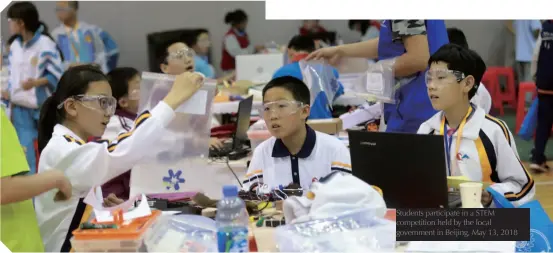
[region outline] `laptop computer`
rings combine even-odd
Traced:
[[[448,207],[448,194],[445,152],[442,136],[358,131],[348,131],[353,175],[370,184],[382,188],[384,199],[388,208],[431,208]]]
[[[225,142],[222,148],[218,149],[210,149],[209,154],[210,157],[220,157],[229,156],[230,153],[235,152],[241,153],[249,151],[245,146],[249,140],[247,134],[250,124],[251,113],[253,104],[253,96],[249,96],[241,101],[239,103],[237,115],[236,128],[231,142]]]
[[[254,55],[241,55],[236,57],[236,80],[245,80],[253,82],[255,84],[264,84],[269,82],[274,74],[278,69],[284,65],[284,54],[256,54]]]

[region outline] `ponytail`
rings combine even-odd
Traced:
[[[42,106],[40,111],[40,115],[38,125],[38,147],[39,155],[46,146],[51,138],[55,125],[59,123],[60,117],[57,106],[58,104],[56,100],[56,94],[54,94],[46,99]]]
[[[54,39],[49,33],[49,30],[47,26],[44,22],[40,21],[39,22],[40,27],[42,27],[42,31],[41,34],[48,37],[49,38],[54,42],[58,51],[58,53],[62,62],[65,62],[64,57],[60,47],[59,46]]]

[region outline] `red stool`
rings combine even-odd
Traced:
[[[494,88],[494,92],[496,97],[494,101],[494,107],[500,109],[500,114],[503,115],[503,103],[507,102],[509,106],[515,109],[517,108],[517,104],[515,83],[514,72],[512,67],[489,67],[488,69],[490,77],[489,78],[495,79],[497,83]],[[499,82],[500,77],[505,77],[507,82],[502,92]],[[496,104],[497,101],[500,104]]]
[[[492,99],[492,105],[494,109],[498,109],[501,116],[504,114],[503,105],[501,98],[500,86],[499,81],[495,72],[492,68],[492,70],[488,69],[485,73],[481,81],[489,92]]]
[[[520,129],[522,123],[527,113],[528,107],[527,109],[526,102],[526,94],[530,93],[534,94],[532,96],[534,100],[537,96],[537,92],[536,87],[534,82],[523,82],[519,84],[519,86],[518,103],[516,109],[516,119],[515,132],[518,133]]]

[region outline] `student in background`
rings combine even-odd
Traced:
[[[201,73],[208,78],[212,79],[215,78],[215,74],[213,66],[209,62],[208,57],[209,51],[211,44],[208,31],[204,29],[197,29],[193,34],[185,43],[188,47],[194,50],[195,54],[194,59],[195,67],[195,71]]]
[[[248,22],[248,16],[243,10],[239,9],[227,13],[225,17],[225,24],[230,25],[230,28],[224,36],[222,57],[221,64],[221,68],[226,76],[235,69],[235,57],[239,55],[244,55],[253,54],[257,51],[263,50],[265,46],[258,46],[254,47],[250,42],[246,29]]]
[[[551,134],[551,130],[553,126],[553,20],[548,20],[543,22],[543,25],[541,35],[541,43],[539,50],[536,71],[536,84],[538,91],[538,110],[536,134],[533,147],[530,168],[539,172],[549,172],[550,168],[546,163],[547,160],[544,153],[546,146]]]
[[[371,20],[349,20],[348,23],[348,27],[353,31],[359,32],[361,35],[361,41],[365,41],[379,37],[379,28],[374,25],[373,25]]]
[[[289,43],[287,52],[290,63],[277,70],[273,76],[273,79],[284,76],[291,76],[301,80],[304,80],[300,67],[299,62],[309,55],[309,53],[315,51],[315,43],[310,36],[297,35],[292,38]],[[316,97],[310,109],[309,119],[325,119],[332,118],[332,113],[327,102],[326,94],[322,93]],[[335,99],[344,94],[344,87],[339,83],[339,88],[336,92]],[[338,71],[334,69],[334,74],[337,80],[339,76]]]
[[[181,42],[176,42],[171,44],[170,44],[161,56],[160,60],[160,68],[163,73],[171,75],[177,75],[181,74],[185,72],[194,72],[194,55],[195,55],[194,51],[187,47],[185,43]],[[222,141],[217,138],[210,138],[209,146],[212,148],[221,148],[223,145]]]
[[[327,59],[332,64],[336,63],[342,57],[359,57],[382,60],[394,60],[395,83],[400,85],[395,94],[396,104],[384,103],[384,117],[387,132],[396,132],[415,133],[420,125],[436,113],[427,97],[424,73],[428,66],[427,60],[438,48],[448,42],[447,32],[444,20],[385,20],[382,24],[378,38],[356,43],[320,49],[310,55],[307,59]]]
[[[126,172],[155,150],[162,149],[163,145],[157,133],[164,132],[175,116],[175,110],[193,95],[203,84],[204,80],[199,74],[187,72],[177,76],[168,94],[153,109],[140,113],[135,120],[133,129],[126,133],[121,134],[114,140],[100,140],[85,142],[89,138],[103,135],[107,125],[116,108],[117,100],[112,97],[112,91],[107,78],[100,69],[86,65],[69,68],[60,80],[58,89],[54,95],[48,98],[41,110],[39,129],[40,172],[45,173],[52,170],[60,170],[68,177],[73,187],[73,193],[78,197],[70,199],[69,203],[54,203],[52,191],[35,198],[35,208],[46,252],[69,252],[71,246],[70,241],[72,231],[78,227],[80,221],[87,220],[86,204],[82,200],[94,187],[101,185]]]
[[[1,172],[0,187],[0,205],[0,222],[1,226],[0,241],[12,252],[43,252],[44,250],[33,205],[32,198],[51,190],[58,190],[54,201],[68,200],[71,196],[72,185],[60,170],[52,170],[48,172],[32,175],[27,175],[30,171],[23,151],[20,146],[15,130],[13,126],[3,110],[0,110],[0,128],[1,132],[0,159]]]
[[[11,33],[18,35],[10,46],[8,88],[9,86],[9,99],[12,121],[22,146],[24,146],[30,173],[36,173],[36,157],[34,143],[37,138],[37,125],[39,109],[48,97],[55,92],[59,79],[63,72],[62,67],[63,59],[55,43],[49,36],[45,27],[39,20],[39,15],[35,6],[29,2],[15,2],[9,8],[7,12],[8,21]]]
[[[299,30],[299,34],[304,36],[312,34],[321,33],[327,32],[327,30],[323,27],[320,25],[320,21],[318,20],[304,20],[302,25]]]
[[[140,74],[136,69],[129,67],[121,67],[110,71],[107,76],[111,87],[113,97],[117,100],[115,114],[111,117],[103,134],[102,139],[112,140],[116,138],[119,134],[131,131],[134,126],[138,110],[140,95],[140,88],[141,78]],[[130,170],[102,185],[102,192],[105,197],[104,202],[109,206],[122,202],[118,200],[128,200],[130,192]]]
[[[117,44],[107,32],[96,26],[78,20],[77,13],[79,6],[79,1],[58,1],[56,4],[56,11],[58,18],[62,24],[53,30],[52,35],[61,49],[66,60],[66,68],[73,65],[93,63],[100,65],[101,69],[106,73],[115,68],[119,57],[119,50]]]
[[[472,181],[491,183],[494,190],[502,194],[516,206],[522,205],[533,199],[535,192],[534,182],[530,174],[526,171],[518,157],[513,137],[506,124],[502,121],[486,114],[482,109],[471,104],[470,99],[476,94],[478,87],[486,69],[486,65],[478,54],[473,51],[455,44],[446,44],[430,57],[429,62],[430,68],[426,74],[427,91],[433,107],[439,112],[419,127],[418,134],[426,134],[443,135],[446,146],[446,152],[448,175],[455,176],[465,176]],[[492,204],[492,196],[486,191],[482,192],[482,203],[486,208]]]
[[[536,44],[536,40],[540,34],[541,24],[539,20],[513,20],[511,21],[507,21],[507,27],[515,36],[515,45],[516,67],[516,71],[518,82],[532,81],[531,70],[530,71],[533,51]]]
[[[482,83],[479,84],[476,94],[472,97],[471,102],[484,110],[487,114],[490,112],[492,103],[491,95]],[[465,36],[463,31],[457,28],[447,28],[448,36],[450,43],[458,45],[467,49],[469,49],[468,43]]]
[[[304,189],[309,189],[313,181],[327,175],[333,171],[351,172],[350,152],[341,141],[334,137],[312,129],[305,123],[310,113],[310,92],[307,86],[299,79],[289,76],[283,76],[270,81],[263,89],[263,118],[272,137],[262,143],[254,150],[252,159],[249,165],[245,181],[243,183],[244,190],[249,191],[257,183],[260,190],[271,190],[281,186],[285,187],[292,183],[300,186]]]

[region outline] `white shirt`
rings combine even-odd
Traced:
[[[244,190],[248,191],[252,184],[257,183],[267,185],[262,188],[270,191],[271,190],[277,188],[281,185],[285,187],[294,182],[300,184],[303,189],[309,189],[313,181],[325,176],[334,171],[340,171],[351,173],[351,162],[350,153],[348,149],[340,140],[333,136],[323,133],[315,131],[307,126],[307,133],[305,141],[301,149],[297,155],[291,155],[281,140],[274,137],[269,138],[258,146],[254,151],[243,186]]]
[[[519,158],[514,139],[506,124],[502,121],[486,114],[482,108],[476,108],[476,109],[463,128],[461,142],[458,154],[455,154],[457,135],[460,130],[456,131],[453,135],[451,146],[450,159],[453,162],[457,162],[457,169],[453,170],[453,176],[465,176],[474,181],[483,182],[493,182],[492,188],[502,194],[516,206],[520,206],[532,200],[535,194],[535,190],[534,181],[530,175],[523,166]],[[443,112],[439,112],[421,125],[418,131],[419,134],[428,134],[443,135]]]
[[[175,112],[165,102],[161,102],[150,111],[145,111],[137,117],[133,130],[119,135],[117,139],[111,142],[105,141],[92,142],[86,143],[70,130],[62,125],[56,124],[52,137],[40,155],[39,169],[41,173],[49,170],[56,169],[63,171],[70,181],[73,187],[73,196],[70,200],[63,202],[53,202],[56,190],[50,191],[35,198],[35,209],[46,252],[59,252],[69,231],[72,220],[77,218],[80,222],[81,217],[74,217],[78,208],[81,209],[84,204],[82,200],[90,190],[107,182],[113,178],[127,171],[145,157],[153,150],[160,146],[159,132],[163,131],[175,116]]]
[[[483,83],[480,83],[476,93],[471,100],[471,102],[481,108],[486,112],[484,113],[489,113],[491,109],[492,103],[491,95],[485,87]]]
[[[120,133],[129,131],[133,128],[134,124],[134,121],[126,117],[121,116],[117,115],[113,115],[107,125],[103,135],[102,138],[103,139],[111,140],[116,138]]]

